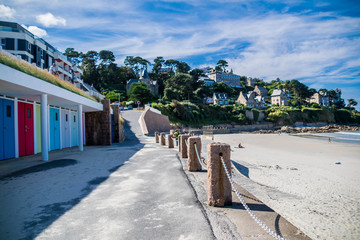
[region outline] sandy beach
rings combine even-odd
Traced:
[[[317,139],[305,138],[284,134],[280,135],[270,134],[231,134],[229,135],[215,135],[215,141],[229,143],[233,149],[231,158],[238,163],[238,167],[244,176],[244,187],[249,191],[292,223],[313,239],[360,239],[360,145],[329,142]],[[234,148],[240,143],[244,145],[242,149]],[[252,182],[246,185],[245,182]]]

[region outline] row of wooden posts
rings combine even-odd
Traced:
[[[231,150],[230,145],[224,143],[214,142],[207,145],[207,173],[208,177],[207,184],[207,197],[209,206],[213,206],[220,207],[232,204],[231,184],[227,177],[220,158],[223,157],[226,166],[231,176],[231,167],[230,154]],[[196,153],[195,148],[196,147],[201,159],[201,137],[196,136],[192,136],[185,134],[181,134],[178,136],[179,142],[179,150],[181,158],[188,158],[188,171],[202,171],[202,167]],[[159,137],[159,132],[155,132],[155,141],[161,145],[165,146],[166,144],[165,138],[166,134],[161,132]],[[173,129],[167,136],[168,148],[174,148],[174,140]]]

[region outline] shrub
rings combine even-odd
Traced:
[[[290,122],[290,118],[288,113],[285,111],[279,110],[275,110],[277,111],[272,112],[271,111],[266,119],[266,120],[272,122],[277,123],[282,121],[283,122],[288,123]]]

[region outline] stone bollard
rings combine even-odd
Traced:
[[[198,171],[202,170],[202,168],[196,153],[195,148],[195,144],[196,142],[196,147],[198,151],[199,155],[200,158],[201,156],[201,138],[199,137],[194,136],[188,138],[188,145],[187,149],[188,159],[188,171]]]
[[[187,147],[185,141],[187,141],[190,136],[188,135],[179,135],[179,147],[180,157],[182,158],[186,158],[188,157],[187,152]]]
[[[167,136],[168,138],[168,148],[174,148],[174,140],[172,139],[173,135],[169,135]]]
[[[220,158],[221,155],[224,159],[225,163],[231,176],[231,171],[230,152],[231,150],[230,145],[223,143],[215,142],[207,145],[207,156],[208,188],[207,193],[208,191],[208,205],[210,206],[221,207],[227,205],[232,205],[232,198],[231,185],[228,179]]]
[[[165,146],[166,145],[165,138],[165,133],[161,133],[160,136],[160,145],[164,145]]]
[[[159,143],[159,133],[157,132],[155,132],[155,139],[156,143]]]

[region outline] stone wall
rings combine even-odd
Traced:
[[[170,123],[168,118],[169,117],[164,115],[151,111],[151,108],[147,108],[140,117],[139,121],[143,134],[146,135],[152,134],[156,132],[166,132],[170,131]]]
[[[86,124],[85,128],[86,134],[86,145],[111,145],[111,121],[110,104],[110,100],[104,99],[106,100],[102,100],[103,107],[103,111],[85,113],[85,119]]]
[[[117,105],[112,105],[113,113],[112,117],[113,119],[112,124],[113,138],[113,142],[121,142],[125,139],[124,132],[123,120],[120,113],[119,106]]]

